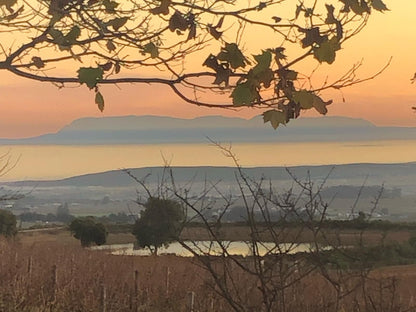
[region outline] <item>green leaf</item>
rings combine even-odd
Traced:
[[[17,2],[17,0],[0,0],[0,7],[5,6],[9,11],[9,12],[13,13],[13,11],[12,6],[16,4]]]
[[[104,99],[101,93],[100,92],[96,92],[95,97],[95,102],[97,105],[100,111],[103,112],[104,108]]]
[[[89,89],[93,89],[97,84],[97,82],[103,78],[103,69],[100,67],[94,68],[90,67],[86,68],[87,67],[83,67],[78,70],[78,77],[79,81],[81,84],[85,83],[88,87]]]
[[[292,100],[296,103],[300,105],[302,109],[309,109],[313,107],[314,95],[312,92],[305,90],[302,90],[298,91],[294,91],[292,94]]]
[[[119,4],[117,2],[109,0],[103,0],[103,4],[107,13],[115,13],[115,9],[117,8]]]
[[[167,15],[169,14],[169,7],[171,3],[171,0],[162,0],[159,2],[161,2],[159,7],[154,8],[150,10],[151,13],[156,15],[160,14]]]
[[[325,41],[326,37],[321,35],[320,32],[319,27],[312,27],[314,28],[300,30],[300,32],[301,32],[305,33],[305,37],[301,40],[302,46],[304,48],[314,45],[315,43],[319,45],[320,44],[324,41]]]
[[[294,91],[292,94],[292,99],[295,103],[300,105],[302,109],[308,109],[315,108],[319,113],[324,115],[328,112],[326,106],[331,104],[333,102],[331,101],[325,102],[318,96],[312,92],[307,90],[301,90],[299,91]]]
[[[272,53],[271,55],[270,51],[263,51],[263,53],[259,55],[255,55],[254,58],[257,63],[257,64],[253,69],[253,73],[256,75],[269,69],[271,63],[272,57]]]
[[[270,122],[273,128],[276,129],[277,129],[280,124],[281,124],[285,125],[287,121],[287,117],[285,113],[281,111],[275,110],[274,109],[265,112],[262,114],[264,123],[269,122]]]
[[[175,12],[171,17],[169,21],[169,28],[172,32],[176,30],[184,31],[188,28],[189,24],[188,20],[178,11],[175,11]]]
[[[69,50],[72,45],[76,44],[76,39],[80,36],[81,32],[80,28],[77,26],[73,26],[69,32],[65,35],[59,30],[52,28],[49,30],[49,34],[52,36],[53,40],[56,44],[58,44],[60,50]]]
[[[254,101],[259,99],[260,98],[258,93],[257,90],[250,85],[246,82],[244,83],[238,84],[234,89],[231,95],[231,96],[233,100],[233,105],[236,106],[242,106],[247,105],[247,106],[251,105]]]
[[[159,52],[158,48],[154,43],[150,42],[146,44],[143,49],[143,53],[149,53],[152,59],[153,58],[157,58],[159,56]]]
[[[224,61],[230,64],[231,68],[236,69],[240,67],[245,67],[246,63],[246,59],[238,47],[238,45],[234,43],[229,44],[227,42],[218,55],[217,58],[222,61]]]
[[[111,20],[106,23],[108,26],[112,26],[112,28],[116,31],[117,31],[123,26],[127,23],[128,19],[128,17],[122,17],[120,18],[115,18]]]
[[[382,12],[383,11],[389,10],[386,5],[381,1],[383,0],[372,0],[371,3],[371,5],[374,9]]]
[[[69,45],[75,44],[76,43],[76,39],[80,36],[81,32],[80,28],[79,27],[75,25],[71,29],[64,37],[66,41]]]
[[[334,11],[335,9],[333,5],[330,5],[326,4],[327,13],[327,17],[325,21],[326,24],[333,24],[337,22],[337,20],[334,15]]]
[[[313,50],[314,56],[320,63],[325,62],[329,64],[331,64],[335,61],[336,55],[336,51],[340,50],[340,45],[338,39],[334,37],[330,39],[325,41],[318,46],[320,47],[315,47]]]
[[[286,80],[290,80],[292,81],[297,79],[298,73],[298,72],[291,70],[287,70],[285,74],[285,76]]]

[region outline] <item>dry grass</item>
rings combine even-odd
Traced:
[[[212,287],[212,281],[205,270],[196,264],[195,260],[170,256],[147,257],[129,256],[116,256],[79,247],[79,243],[65,231],[49,232],[24,234],[15,242],[0,241],[0,311],[105,311],[159,311],[191,311],[187,305],[189,292],[195,292],[195,304],[194,311],[231,311],[226,302],[215,293]],[[286,291],[286,311],[332,311],[336,312],[345,311],[412,311],[413,297],[416,292],[416,266],[403,266],[379,269],[373,272],[365,287],[373,303],[366,303],[362,289],[358,288],[343,301],[342,309],[335,311],[332,305],[335,295],[330,283],[319,274],[313,274],[296,283]],[[240,296],[245,303],[248,311],[262,311],[259,291],[253,278],[235,266],[231,266],[236,287],[230,292],[236,296]],[[138,280],[134,279],[137,270]],[[272,311],[284,311],[278,308]],[[219,267],[224,262],[218,261]],[[351,279],[347,283],[354,283]]]
[[[170,256],[147,257],[129,256],[115,256],[99,251],[93,251],[81,248],[79,243],[67,231],[60,229],[20,233],[15,241],[0,240],[0,311],[105,311],[180,311],[189,312],[188,300],[190,291],[195,293],[195,301],[194,312],[227,312],[232,310],[226,301],[218,295],[212,279],[206,271],[193,259]],[[341,305],[335,309],[336,293],[332,284],[317,271],[296,282],[284,291],[284,308],[281,304],[283,296],[278,295],[275,311],[297,312],[304,311],[314,312],[327,311],[335,312],[348,311],[397,312],[414,311],[416,288],[416,265],[381,268],[371,273],[363,284],[358,274],[353,279],[347,274],[339,280],[344,288],[359,285],[340,301]],[[232,263],[228,266],[231,272],[233,287],[229,289],[232,296],[239,296],[247,311],[263,312],[258,280]],[[135,239],[129,234],[114,234],[109,236],[109,243],[125,243]],[[404,240],[409,235],[404,232],[391,232],[391,240]],[[226,260],[212,258],[213,267],[220,272]],[[240,227],[229,231],[228,235],[243,235],[246,228]],[[294,280],[303,272],[291,273],[287,281]],[[200,231],[192,237],[204,238]],[[345,238],[357,234],[344,232]],[[367,238],[377,237],[381,233],[374,233]],[[339,272],[330,272],[336,279]],[[251,261],[242,257],[240,261]]]

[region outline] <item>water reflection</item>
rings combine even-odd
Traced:
[[[235,255],[248,256],[252,255],[252,248],[249,243],[243,241],[223,242],[221,247],[217,242],[205,241],[186,241],[185,244],[191,248],[195,252],[199,254],[203,254],[218,255],[222,254],[222,248],[225,247],[229,255]],[[316,248],[309,243],[292,244],[288,243],[282,244],[278,244],[265,242],[263,243],[258,243],[257,247],[259,255],[263,256],[267,253],[280,254],[293,254],[301,252],[310,252]],[[147,249],[135,249],[134,244],[123,244],[105,245],[93,247],[90,249],[97,250],[106,250],[115,255],[127,255],[146,256],[150,255],[150,251]],[[179,243],[175,242],[166,247],[161,248],[157,251],[159,255],[167,254],[185,257],[191,257],[193,256],[192,252],[188,250]]]

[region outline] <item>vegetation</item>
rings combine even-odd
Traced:
[[[155,255],[160,247],[168,244],[178,239],[185,219],[185,216],[183,208],[178,202],[173,200],[153,197],[149,197],[144,205],[144,209],[141,213],[140,218],[135,223],[133,227],[133,234],[137,239],[138,246],[142,248],[149,248]]]
[[[73,234],[75,238],[80,240],[82,246],[85,247],[91,246],[94,242],[97,245],[101,245],[105,243],[108,234],[103,224],[96,222],[93,217],[83,217],[81,218],[77,218],[73,220],[70,224],[69,229]]]
[[[322,93],[330,89],[338,90],[375,77],[357,78],[357,71],[361,64],[355,64],[338,77],[326,77],[321,81],[312,77],[316,70],[300,71],[309,62],[314,61],[318,64],[332,64],[345,43],[361,31],[374,11],[384,12],[388,9],[382,0],[345,0],[311,1],[269,0],[253,3],[249,1],[232,1],[200,0],[175,2],[170,0],[150,1],[120,1],[36,0],[29,4],[24,0],[5,0],[0,2],[0,28],[2,43],[0,68],[21,77],[55,84],[60,87],[70,84],[83,84],[95,93],[95,102],[100,110],[104,110],[104,97],[100,86],[106,84],[136,83],[141,84],[159,84],[167,87],[182,100],[193,105],[224,108],[239,107],[259,108],[263,113],[264,121],[269,122],[275,128],[299,116],[302,110],[314,109],[324,115],[332,101],[324,98]],[[269,39],[265,42],[253,41],[258,33]],[[65,69],[72,66],[74,74],[65,75]]]
[[[0,236],[2,235],[8,237],[14,236],[17,232],[16,223],[16,218],[13,214],[13,213],[7,210],[0,209]]]

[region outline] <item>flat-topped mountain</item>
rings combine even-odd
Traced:
[[[219,116],[211,116],[188,119],[154,116],[122,116],[120,117],[82,118],[74,121],[57,132],[29,138],[19,139],[0,139],[0,144],[60,144],[64,145],[89,144],[148,144],[171,143],[206,143],[208,138],[217,141],[246,142],[276,142],[288,141],[292,142],[309,141],[346,141],[412,139],[416,139],[416,128],[392,127],[378,127],[366,120],[343,117],[331,117],[301,118],[294,120],[286,127],[282,126],[275,130],[268,124],[264,124],[260,116],[247,120],[240,118],[234,118]]]

